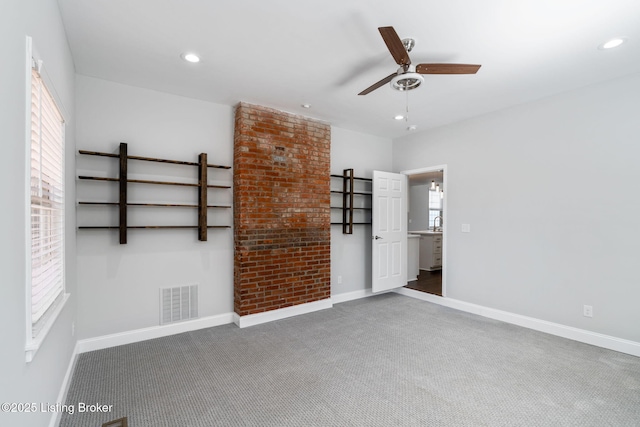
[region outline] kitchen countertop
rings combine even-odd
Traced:
[[[442,230],[435,231],[431,230],[420,230],[418,231],[408,231],[408,234],[427,235],[440,235],[442,234]]]

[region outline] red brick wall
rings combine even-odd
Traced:
[[[234,274],[234,311],[242,316],[330,298],[330,125],[318,121],[264,107],[240,103],[235,115],[234,156],[234,237],[235,241]]]

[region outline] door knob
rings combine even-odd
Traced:
[[[376,236],[373,237],[375,240],[382,239],[382,237],[376,235]]]

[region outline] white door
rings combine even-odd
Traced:
[[[373,171],[372,200],[372,289],[374,293],[401,287],[407,284],[407,175],[378,171]]]

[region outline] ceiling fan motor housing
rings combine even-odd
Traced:
[[[400,91],[405,91],[412,90],[418,87],[423,83],[424,79],[420,74],[415,72],[415,67],[412,65],[406,65],[399,68],[395,77],[391,80],[390,84],[393,89]]]

